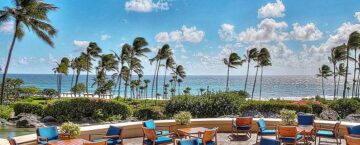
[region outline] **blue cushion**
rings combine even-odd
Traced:
[[[37,142],[39,143],[37,144],[47,145],[48,143],[49,142],[58,142],[62,140],[49,140],[48,142],[44,141]]]
[[[260,145],[279,145],[279,141],[273,139],[265,138],[261,138],[260,143]]]
[[[328,137],[334,137],[334,135],[332,131],[319,130],[317,133],[317,136]]]
[[[50,140],[54,140],[58,139],[58,135],[57,128],[55,127],[41,127],[43,128],[38,128],[37,131],[37,136],[46,137],[47,137],[50,142]]]
[[[154,121],[155,120],[150,119],[152,120],[148,120],[143,123],[144,127],[152,129],[155,129],[156,127]]]
[[[356,125],[358,126],[353,126],[348,128],[348,130],[349,134],[356,135],[360,135],[360,125]]]
[[[257,122],[260,129],[261,130],[265,130],[266,129],[266,125],[264,120],[263,119],[259,119],[258,122]]]
[[[95,139],[97,140],[92,140],[92,142],[100,142],[107,141],[107,145],[114,145],[121,144],[122,140],[121,142],[121,139],[107,139],[109,140],[103,139]]]
[[[294,142],[294,138],[292,137],[280,137],[279,140],[283,141],[281,142],[289,143],[293,143]],[[304,137],[301,135],[297,135],[296,137],[296,141],[298,141],[302,139]]]
[[[213,141],[210,141],[206,142],[206,145],[215,145],[215,142]],[[203,143],[202,139],[198,139],[197,143],[198,141],[198,145],[203,145]]]
[[[163,130],[161,131],[156,131],[156,135],[169,135],[171,133],[169,131]]]
[[[108,130],[107,131],[106,135],[108,136],[119,135],[121,134],[121,130],[122,130],[120,127],[110,126]]]
[[[191,139],[183,139],[178,142],[178,145],[198,145],[198,139],[197,138],[193,138]]]
[[[156,145],[165,143],[169,143],[173,142],[171,138],[163,136],[159,137],[158,137],[155,143]],[[153,142],[149,139],[145,140],[144,139],[144,144],[148,145],[152,145]]]
[[[298,125],[313,125],[314,119],[313,115],[301,115],[299,114],[297,118],[298,120]]]
[[[233,128],[236,128],[238,130],[248,130],[252,127],[248,125],[239,126],[233,125]]]
[[[261,130],[263,131],[259,130],[261,131],[258,133],[267,135],[272,134],[276,134],[276,131],[274,130]]]

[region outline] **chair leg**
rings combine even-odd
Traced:
[[[319,140],[318,144],[320,145],[321,139],[319,136]]]
[[[256,143],[258,143],[258,138],[259,134],[257,134],[256,139]]]
[[[339,145],[338,138],[336,138],[336,144]]]

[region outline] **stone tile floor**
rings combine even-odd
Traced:
[[[256,143],[256,134],[252,134],[252,136],[250,139],[248,138],[244,135],[233,136],[229,133],[218,133],[217,140],[218,138],[218,145],[259,145],[257,144]],[[135,138],[125,139],[124,142],[125,145],[142,145],[142,137],[138,138]],[[321,139],[321,144],[319,145],[336,145],[336,144],[335,140],[329,139]],[[342,140],[342,145],[344,145],[346,144],[344,140]],[[275,137],[267,136],[270,138],[274,138],[275,140]],[[312,141],[312,145],[315,145],[314,141],[313,143]],[[302,145],[302,143],[299,144]]]

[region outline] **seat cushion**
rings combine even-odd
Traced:
[[[107,144],[110,145],[114,145],[121,144],[122,140],[121,142],[121,139],[107,139],[109,140],[103,139],[95,139],[97,140],[92,140],[92,142],[100,142],[107,141]]]
[[[283,142],[290,143],[294,142],[294,138],[292,137],[280,137],[279,140],[281,140]],[[301,135],[297,135],[296,137],[296,141],[298,141],[302,139],[304,137]]]
[[[266,129],[266,125],[264,120],[263,119],[259,119],[258,122],[257,122],[260,129],[261,130],[265,130]]]
[[[198,145],[198,139],[197,138],[194,138],[190,139],[183,139],[179,141],[178,140],[178,145]]]
[[[274,139],[265,138],[261,138],[260,141],[260,145],[279,145],[279,141],[278,141]]]
[[[215,145],[215,142],[213,141],[210,141],[206,142],[206,145]],[[203,143],[202,139],[198,139],[197,143],[198,141],[198,145],[203,145]]]
[[[156,131],[156,134],[159,135],[169,135],[171,133],[169,131],[163,130],[161,131]]]
[[[262,134],[266,134],[264,135],[272,134],[276,134],[276,131],[274,130],[263,130],[258,133]]]
[[[55,127],[40,127],[42,128],[38,128],[37,131],[37,136],[43,137],[47,137],[49,141],[50,140],[54,140],[58,139],[58,135],[57,128]]]
[[[160,137],[158,137],[155,143],[156,145],[166,143],[171,143],[172,141],[172,139],[168,137],[162,136]],[[149,139],[148,139],[144,141],[144,144],[148,145],[152,145],[153,142]]]
[[[354,135],[360,135],[360,125],[356,126],[350,127],[348,129],[349,134]]]
[[[233,128],[236,128],[238,130],[250,130],[251,126],[248,125],[240,126],[233,125]]]
[[[58,142],[62,140],[49,140],[48,142],[44,141],[37,142],[39,143],[37,144],[47,145],[48,143],[49,142]]]
[[[143,123],[144,127],[152,129],[155,129],[156,127],[154,121],[155,120],[148,120]]]
[[[328,137],[334,137],[334,135],[332,131],[320,130],[318,131],[317,132],[317,136]]]
[[[123,130],[119,127],[113,126],[110,126],[106,134],[107,136],[120,135],[121,134],[121,130]]]

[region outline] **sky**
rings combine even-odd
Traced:
[[[330,53],[331,48],[346,42],[350,33],[356,30],[360,31],[360,2],[356,0],[341,1],[337,0],[303,0],[299,1],[291,0],[173,0],[61,0],[43,0],[58,6],[58,10],[49,14],[50,23],[58,30],[57,36],[53,39],[55,43],[55,48],[51,48],[30,31],[26,31],[25,37],[20,41],[16,42],[9,73],[24,74],[52,74],[55,63],[63,57],[73,58],[79,55],[91,41],[95,42],[102,48],[104,53],[119,52],[122,45],[126,43],[131,44],[135,37],[144,37],[149,43],[148,47],[153,51],[147,54],[148,58],[142,58],[145,74],[152,74],[155,66],[150,65],[148,59],[154,57],[156,50],[166,43],[170,45],[174,52],[174,56],[177,63],[183,65],[188,75],[226,75],[226,67],[221,59],[228,57],[231,52],[235,52],[243,57],[247,49],[254,48],[268,48],[271,54],[272,66],[264,68],[264,75],[315,75],[322,64],[330,65],[327,58]],[[14,23],[11,21],[0,24],[0,66],[4,67],[13,31]],[[246,75],[246,64],[230,71],[230,75]],[[13,6],[12,0],[0,0],[0,9],[6,6]],[[251,63],[250,72],[252,76],[255,72],[254,63]]]

